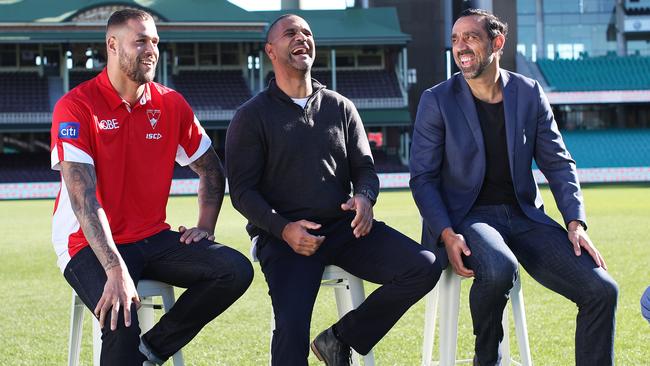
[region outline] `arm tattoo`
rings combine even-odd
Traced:
[[[62,175],[67,188],[71,203],[72,208],[79,222],[83,232],[90,246],[105,270],[112,268],[120,264],[117,250],[112,240],[107,219],[96,197],[96,174],[93,166],[89,164],[68,162],[62,162]],[[108,232],[104,231],[104,227],[108,228]]]
[[[225,190],[225,176],[224,169],[219,158],[211,146],[202,156],[190,164],[190,168],[200,176],[198,194],[199,205],[214,206],[219,213],[224,196]]]

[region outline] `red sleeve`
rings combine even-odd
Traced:
[[[64,97],[56,103],[52,116],[51,139],[51,166],[55,171],[60,169],[59,165],[60,161],[67,161],[94,164],[92,144],[92,118],[89,112],[80,106],[71,98]]]
[[[188,165],[200,157],[208,150],[211,145],[211,141],[190,107],[184,98],[178,94],[179,98],[178,106],[179,110],[180,126],[179,142],[176,156],[176,160],[179,164],[184,166]]]

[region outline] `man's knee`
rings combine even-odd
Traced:
[[[216,283],[222,284],[224,280],[229,281],[231,289],[238,290],[243,294],[252,282],[254,275],[254,271],[251,262],[242,254],[238,251],[228,247],[224,246],[216,253],[214,253],[214,264],[212,267],[212,276]]]
[[[519,275],[517,262],[506,257],[503,257],[481,266],[479,270],[475,270],[475,281],[484,287],[490,287],[497,293],[507,293],[513,286],[516,279]]]
[[[603,300],[612,305],[616,305],[617,303],[619,291],[619,287],[617,283],[612,279],[611,278],[605,281],[604,282],[605,292],[603,295]]]
[[[237,251],[233,251],[235,252],[232,259],[233,272],[234,278],[233,285],[242,290],[242,293],[249,287],[252,282],[254,275],[254,270],[252,265],[250,261],[244,255]]]
[[[440,263],[433,253],[426,250],[420,252],[421,259],[418,262],[416,271],[419,273],[425,287],[429,292],[435,286],[441,276],[442,270]]]
[[[413,259],[405,264],[406,270],[398,281],[399,281],[406,285],[420,289],[423,294],[426,294],[434,288],[440,277],[442,270],[439,262],[433,253],[427,250],[420,250],[413,258]]]
[[[582,284],[585,294],[583,299],[583,303],[588,304],[588,303],[595,304],[608,308],[615,309],[617,304],[619,289],[618,285],[614,279],[607,275],[598,277],[590,284]]]

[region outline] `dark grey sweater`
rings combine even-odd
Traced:
[[[239,108],[229,125],[226,140],[226,166],[230,195],[233,206],[249,220],[248,231],[251,236],[259,235],[261,230],[281,238],[282,229],[290,222],[304,219],[325,225],[350,215],[339,207],[350,198],[352,184],[355,190],[368,189],[378,195],[379,184],[365,131],[356,108],[349,100],[313,80],[314,93],[309,97],[305,110],[296,104],[271,80],[268,88],[248,101]]]

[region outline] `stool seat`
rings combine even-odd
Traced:
[[[141,300],[141,306],[138,312],[138,319],[142,335],[154,326],[154,306],[152,297],[161,296],[163,303],[163,309],[166,313],[174,305],[175,301],[173,286],[162,282],[143,279],[139,281],[137,288],[138,294]],[[68,354],[68,366],[78,366],[81,347],[81,341],[83,324],[84,310],[87,308],[73,289],[72,294],[72,300],[69,343]],[[93,315],[93,366],[100,366],[101,344],[101,329],[98,321]],[[174,366],[183,366],[184,362],[181,349],[172,358]]]
[[[426,296],[424,336],[422,358],[422,365],[427,366],[432,365],[432,355],[434,343],[436,315],[439,301],[440,325],[439,345],[440,351],[440,359],[437,365],[442,366],[450,366],[460,363],[472,363],[472,359],[456,360],[456,350],[458,321],[460,297],[460,285],[463,278],[455,273],[450,265],[443,272],[439,281],[435,288]],[[517,277],[509,294],[512,307],[516,336],[520,354],[521,362],[514,361],[510,355],[509,332],[507,306],[504,310],[502,324],[504,335],[503,340],[499,346],[502,357],[502,364],[507,366],[511,364],[518,365],[531,366],[532,362],[529,344],[520,276]]]

